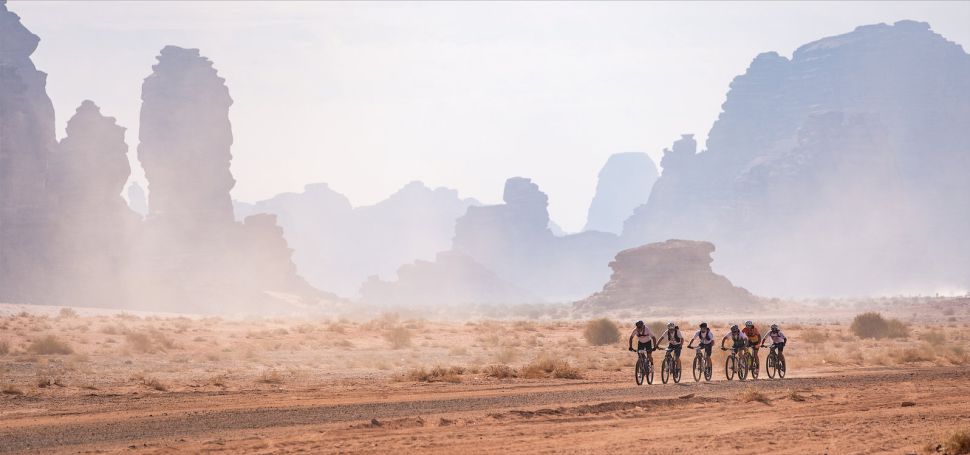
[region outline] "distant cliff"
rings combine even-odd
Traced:
[[[664,154],[661,174],[646,204],[624,223],[624,244],[631,246],[674,238],[707,240],[719,245],[717,267],[737,282],[763,295],[835,295],[925,291],[939,287],[970,286],[970,242],[965,242],[970,210],[970,58],[960,46],[931,31],[926,23],[904,21],[891,25],[880,24],[860,27],[849,33],[806,44],[795,51],[791,59],[770,52],[756,57],[745,74],[733,80],[721,113],[708,135],[706,150],[698,153],[693,139],[686,135]]]
[[[652,188],[658,177],[658,171],[652,159],[645,153],[630,152],[611,155],[599,173],[595,195],[589,207],[584,232],[590,230],[620,234],[623,227],[623,222],[633,214],[635,209],[647,202]]]

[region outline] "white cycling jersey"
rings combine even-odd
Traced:
[[[695,339],[699,339],[701,345],[706,345],[713,344],[715,340],[712,331],[708,329],[706,334],[702,336],[702,333],[699,329],[691,340],[692,341]]]
[[[776,332],[769,331],[766,335],[766,337],[771,339],[772,343],[782,343],[787,341],[787,337],[780,330]]]
[[[634,329],[631,335],[637,338],[638,342],[643,343],[651,342],[654,335],[649,327],[645,325],[644,326],[642,331],[637,328]]]

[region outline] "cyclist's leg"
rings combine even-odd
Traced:
[[[781,342],[783,343],[778,343],[774,345],[773,345],[777,351],[777,354],[780,362],[784,363],[784,357],[783,353],[786,342]]]
[[[675,359],[675,360],[679,361],[680,359],[682,348],[683,347],[679,345],[674,349]]]

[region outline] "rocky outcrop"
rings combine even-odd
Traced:
[[[227,112],[232,102],[223,78],[219,77],[211,62],[200,55],[198,50],[168,46],[163,49],[153,72],[143,84],[139,155],[149,183],[149,215],[145,223],[145,232],[137,253],[142,284],[148,289],[146,302],[153,308],[202,312],[231,311],[270,311],[295,299],[316,300],[329,297],[312,288],[296,274],[289,249],[273,216],[248,217],[243,225],[235,222],[229,192],[234,183],[230,170],[232,134]]]
[[[735,309],[754,303],[758,300],[746,290],[735,286],[725,277],[714,273],[711,268],[714,245],[708,242],[681,240],[668,240],[621,251],[610,265],[613,273],[600,292],[576,303],[577,310],[588,312],[618,309],[654,310],[705,309]]]
[[[120,194],[130,174],[124,128],[117,125],[114,118],[103,116],[95,103],[85,100],[67,124],[67,135],[59,144],[51,160],[49,189],[58,209],[51,247],[51,274],[59,278],[50,283],[56,301],[68,304],[94,305],[112,302],[123,302],[129,299],[127,285],[132,236],[138,227],[138,218],[129,208]]]
[[[570,300],[593,292],[609,273],[605,265],[618,249],[618,239],[615,235],[593,231],[557,237],[549,230],[548,198],[529,178],[514,177],[507,180],[503,197],[505,204],[469,208],[467,214],[457,220],[452,250],[467,255],[493,272],[503,280],[547,300]]]
[[[141,217],[144,217],[148,215],[148,205],[146,193],[142,187],[137,182],[133,182],[128,186],[127,193],[127,201],[130,209]]]
[[[396,281],[383,281],[376,277],[371,277],[361,288],[362,303],[384,306],[397,306],[413,308],[439,308],[478,304],[490,305],[495,304],[534,303],[541,300],[528,292],[504,281],[469,257],[457,252],[444,252],[438,254],[434,261],[419,261],[399,267]]]
[[[970,144],[970,56],[958,45],[931,31],[926,23],[902,22],[864,26],[848,33],[801,46],[789,59],[772,52],[760,55],[731,84],[722,112],[709,133],[705,151],[698,153],[693,139],[684,137],[662,159],[663,172],[646,205],[625,223],[624,244],[635,245],[671,238],[710,239],[719,246],[719,269],[760,294],[789,295],[842,295],[921,291],[970,286],[970,243],[965,241],[966,226],[970,225],[970,161],[966,159]]]
[[[599,173],[595,195],[589,207],[584,232],[590,230],[620,234],[623,228],[623,222],[633,214],[635,209],[647,202],[653,185],[658,177],[656,165],[647,154],[635,152],[612,154]]]
[[[277,215],[287,241],[294,250],[294,260],[299,270],[313,285],[347,296],[356,296],[367,277],[391,278],[399,266],[418,260],[432,260],[436,253],[449,248],[456,220],[468,207],[479,204],[473,199],[461,199],[455,190],[444,188],[431,189],[420,182],[411,182],[385,200],[371,206],[353,207],[347,198],[323,184],[308,184],[302,193],[285,193],[254,204],[235,202],[237,219],[256,213],[271,213]]]
[[[50,236],[52,210],[46,186],[49,159],[56,143],[54,131],[54,110],[46,91],[46,74],[37,70],[30,59],[40,40],[22,25],[18,16],[7,10],[6,1],[0,1],[0,301],[32,302],[43,299],[47,292],[46,279],[49,263],[48,241]]]

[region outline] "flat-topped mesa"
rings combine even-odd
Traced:
[[[53,105],[46,93],[46,74],[37,70],[30,59],[40,40],[22,25],[18,16],[8,10],[5,4],[0,4],[0,301],[40,301],[45,287],[40,281],[46,274],[46,251],[50,221],[49,196],[46,189],[48,161],[56,142]]]
[[[233,223],[233,213],[230,192],[235,183],[230,171],[232,135],[228,112],[232,102],[224,79],[219,77],[211,61],[199,55],[199,50],[167,46],[161,52],[150,76],[145,79],[142,89],[142,103],[139,137],[138,157],[149,181],[149,203],[150,217],[165,216],[168,222],[189,230],[205,225]]]
[[[664,242],[649,244],[619,252],[610,266],[613,270],[610,280],[604,286],[602,291],[576,303],[577,310],[588,312],[619,309],[666,310],[715,308],[724,309],[737,308],[754,303],[758,300],[745,289],[733,286],[728,279],[713,272],[710,265],[713,261],[711,255],[714,251],[714,245],[708,242],[671,239]]]
[[[623,222],[632,215],[635,209],[647,202],[653,185],[658,177],[658,171],[652,159],[646,153],[630,152],[611,155],[599,173],[595,195],[589,207],[584,231],[598,231],[618,234],[622,232]]]

